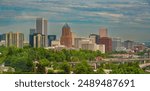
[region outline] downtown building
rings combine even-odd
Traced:
[[[104,28],[100,28],[99,33],[100,38],[104,37],[108,37],[108,29],[103,27]]]
[[[105,52],[111,52],[112,50],[112,39],[108,37],[104,37],[100,38],[100,44],[104,44],[105,46]]]
[[[52,41],[55,41],[57,39],[56,35],[48,35],[48,46],[52,46]]]
[[[134,48],[135,44],[135,42],[130,40],[126,40],[125,42],[124,40],[124,46],[127,50],[128,49],[132,50]]]
[[[99,44],[100,36],[96,34],[91,34],[90,33],[89,38],[92,38],[94,43]]]
[[[121,38],[117,37],[116,38],[112,38],[112,51],[120,51],[118,50],[122,48],[122,45]]]
[[[95,43],[93,38],[75,38],[75,48],[79,50],[79,49],[88,50],[97,51],[98,50],[102,52],[103,53],[105,53],[105,45],[101,44],[102,45],[98,44]]]
[[[108,29],[103,27],[102,29],[101,27],[99,31],[100,35],[99,33],[100,38],[99,42],[102,46],[102,44],[105,45],[105,52],[111,52],[112,50],[112,38],[109,38],[108,35]]]
[[[43,47],[47,47],[48,45],[48,32],[47,34],[48,30],[48,20],[46,20],[43,18],[37,18],[36,21],[36,29],[30,29],[29,42],[31,46],[36,48]]]
[[[71,48],[72,46],[72,38],[73,40],[72,35],[71,29],[67,23],[63,26],[62,31],[62,33],[60,41],[61,45],[63,45],[67,47],[67,48]]]
[[[19,48],[23,48],[24,44],[23,46],[24,42],[24,34],[23,33],[15,32],[17,33],[10,32],[3,35],[5,35],[5,46],[7,47],[14,46]]]

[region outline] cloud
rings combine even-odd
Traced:
[[[98,26],[102,26],[100,25],[111,27],[111,30],[120,30],[124,29],[124,31],[130,30],[130,29],[125,30],[124,28],[128,27],[133,26],[131,30],[132,31],[134,30],[139,31],[143,28],[150,29],[150,25],[149,27],[150,21],[150,0],[0,0],[0,20],[1,18],[0,24],[1,28],[3,26],[7,27],[11,26],[15,24],[15,26],[19,27],[18,23],[22,24],[31,23],[35,24],[34,23],[36,17],[43,17],[49,20],[50,23],[55,23],[55,25],[49,27],[53,27],[53,32],[56,28],[58,31],[57,24],[67,22],[77,25],[86,25],[88,26],[84,29],[89,31],[90,33],[90,26],[88,25],[95,26],[98,30]],[[23,28],[22,31],[30,29],[30,27],[26,26],[24,30]],[[80,29],[80,27],[76,29]],[[18,31],[20,31],[19,28]]]
[[[95,14],[105,17],[117,18],[121,18],[125,15],[121,14],[118,14],[106,12],[99,12]]]

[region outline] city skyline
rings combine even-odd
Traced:
[[[20,1],[14,0],[13,1],[9,0],[1,0],[0,3],[0,13],[1,11],[0,20],[1,18],[0,25],[0,32],[3,33],[13,31],[11,32],[16,32],[18,31],[24,33],[26,38],[28,37],[30,28],[34,28],[35,26],[35,22],[36,18],[42,17],[47,19],[49,23],[48,26],[48,34],[56,34],[60,39],[61,33],[61,29],[66,22],[68,23],[72,30],[74,32],[79,36],[88,36],[92,33],[99,34],[99,28],[104,27],[108,28],[109,36],[112,37],[120,37],[124,40],[129,40],[127,39],[138,41],[146,41],[150,40],[149,35],[150,37],[150,9],[149,11],[150,5],[150,1],[148,0],[127,0],[123,1],[117,0],[91,0],[93,1],[85,0],[32,0],[24,0]]]

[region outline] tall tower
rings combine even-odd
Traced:
[[[101,39],[103,37],[108,37],[108,32],[107,28],[103,28],[105,27],[99,29],[101,30],[99,31]]]
[[[47,35],[48,27],[48,20],[46,20],[43,18],[37,18],[36,21],[36,28],[37,34],[41,34],[45,36],[45,47],[49,46],[48,45],[48,33]]]
[[[18,32],[14,33],[12,32],[8,32],[10,33],[6,33],[5,35],[6,47],[13,46],[15,46],[19,48],[23,48],[24,38],[24,34]]]
[[[63,26],[62,30],[61,41],[60,39],[61,45],[65,45],[67,47],[72,47],[72,34],[71,29],[67,23]]]

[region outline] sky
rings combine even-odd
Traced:
[[[128,39],[136,41],[146,41],[150,40],[150,0],[0,0],[0,33],[11,32],[9,31],[16,32],[21,32],[25,34],[26,40],[28,39],[29,32],[30,28],[35,28],[35,19],[41,17],[46,19],[49,21],[48,26],[48,33],[52,35],[58,35],[58,40],[61,35],[62,28],[65,23],[68,23],[71,28],[72,32],[73,32],[78,36],[83,37],[88,37],[88,35],[92,33],[99,34],[99,30],[101,27],[105,27],[108,29],[110,38],[111,37],[119,37],[123,39],[121,40],[128,40]]]

